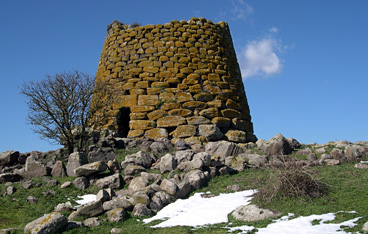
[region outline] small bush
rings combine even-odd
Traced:
[[[283,167],[270,167],[270,176],[268,180],[260,186],[258,192],[255,196],[255,198],[264,203],[269,203],[275,200],[285,197],[300,197],[310,199],[320,197],[327,191],[327,186],[323,183],[315,178],[316,172],[304,166],[295,159],[290,159],[287,161],[283,161]]]
[[[136,27],[141,26],[141,24],[137,22],[134,22],[131,26],[132,28]]]

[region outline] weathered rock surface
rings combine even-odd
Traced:
[[[66,169],[62,161],[56,161],[56,162],[53,168],[52,167],[51,175],[54,177],[62,177],[67,176]]]
[[[118,189],[122,187],[123,187],[124,183],[122,178],[120,174],[118,173],[116,173],[116,174],[99,179],[96,181],[96,185],[99,189],[108,188],[114,189]]]
[[[0,166],[10,166],[18,162],[19,155],[20,155],[18,151],[8,150],[10,151],[7,151],[0,153]]]
[[[117,208],[110,210],[106,212],[107,217],[110,222],[121,222],[125,220],[126,218],[126,211],[122,208]]]
[[[52,212],[54,213],[47,214],[29,223],[25,226],[24,231],[26,233],[37,233],[41,234],[42,233],[46,234],[47,233],[51,234],[56,232],[62,228],[67,224],[68,220],[65,216],[57,212]]]
[[[232,214],[232,215],[235,219],[248,222],[251,221],[256,221],[263,220],[275,217],[280,215],[280,213],[271,211],[272,210],[264,209],[260,208],[254,205],[244,205],[246,206],[241,206],[236,209]]]
[[[75,176],[90,176],[90,175],[98,173],[103,172],[107,169],[107,167],[106,163],[101,161],[96,161],[98,162],[94,162],[87,164],[85,164],[74,169],[74,172]]]
[[[86,164],[88,163],[88,159],[85,153],[81,152],[75,152],[71,154],[69,156],[66,168],[68,177],[69,176],[76,176],[74,170],[82,165]]]
[[[41,161],[37,160],[34,156],[31,156],[27,158],[25,166],[25,176],[27,179],[31,179],[35,177],[44,176],[48,175],[46,165],[44,165]]]

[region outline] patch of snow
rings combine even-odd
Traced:
[[[240,192],[225,194],[221,194],[215,197],[207,198],[200,196],[204,193],[197,193],[187,199],[179,199],[174,203],[172,203],[165,207],[153,217],[148,219],[143,220],[144,223],[148,223],[154,220],[167,219],[163,222],[152,227],[157,228],[176,226],[190,226],[194,227],[199,226],[219,223],[228,222],[227,215],[240,206],[249,204],[252,198],[251,196],[255,193],[255,190],[246,190]]]
[[[288,234],[288,233],[292,234],[296,233],[296,229],[298,234],[309,234],[332,233],[347,233],[342,230],[342,226],[350,227],[354,227],[356,222],[360,219],[360,217],[349,220],[338,224],[332,223],[324,223],[335,219],[335,213],[328,213],[328,214],[304,216],[298,217],[294,219],[288,219],[294,214],[289,214],[288,216],[284,216],[277,220],[273,223],[269,224],[266,228],[258,228],[258,233],[262,234],[266,233],[279,234]],[[247,233],[247,231],[251,230],[252,227],[246,226],[235,227],[229,228],[229,232],[238,231],[244,231],[241,233]],[[319,220],[319,223],[315,225],[311,225],[314,220]],[[348,212],[351,213],[356,213],[354,212]]]
[[[360,161],[361,164],[367,164],[368,162],[368,161]]]
[[[78,204],[77,207],[85,204],[92,201],[96,201],[96,195],[94,194],[88,194],[81,196],[76,196],[82,200],[76,200],[75,202]]]
[[[239,192],[227,194],[221,194],[218,196],[207,198],[201,195],[205,193],[197,193],[187,199],[179,199],[175,202],[170,204],[157,213],[157,215],[151,218],[142,220],[145,223],[149,223],[154,220],[165,220],[152,228],[160,228],[176,226],[186,226],[197,227],[214,224],[228,222],[227,216],[238,207],[244,205],[248,205],[252,198],[251,196],[257,191],[253,190],[248,190]],[[257,228],[245,225],[238,227],[225,227],[229,232],[240,231],[246,233],[253,230],[259,233],[270,233],[274,234],[280,233],[284,234],[291,233],[311,234],[328,233],[346,233],[343,228],[356,226],[356,223],[361,217],[356,218],[340,223],[327,223],[325,222],[333,221],[336,217],[335,213],[328,213],[328,214],[304,216],[294,218],[294,214],[290,213],[287,215],[275,220],[265,228]],[[312,221],[318,221],[318,223],[313,225]],[[354,211],[344,213],[358,213]]]

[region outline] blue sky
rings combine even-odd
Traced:
[[[19,88],[23,82],[40,79],[46,75],[75,69],[95,75],[106,32],[106,27],[114,20],[129,24],[136,22],[143,24],[161,24],[175,20],[187,20],[193,17],[204,17],[215,22],[228,21],[241,69],[255,132],[258,138],[268,139],[280,132],[286,137],[293,137],[303,143],[326,143],[330,141],[342,140],[355,141],[368,140],[368,126],[367,122],[368,110],[368,58],[368,1],[362,0],[307,0],[189,0],[185,1],[173,0],[150,0],[120,1],[114,0],[98,1],[67,0],[63,1],[48,0],[40,1],[2,0],[0,4],[0,104],[2,110],[0,116],[0,153],[10,149],[26,152],[34,150],[44,151],[59,148],[41,139],[31,131],[31,126],[26,123],[27,109],[24,97],[19,94]]]

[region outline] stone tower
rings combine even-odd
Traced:
[[[137,138],[146,137],[152,139],[167,137],[174,143],[180,139],[192,143],[199,143],[224,139],[233,142],[252,142],[256,141],[247,100],[228,25],[224,22],[215,23],[202,18],[193,18],[188,21],[174,21],[165,24],[138,26],[133,27],[116,21],[109,25],[98,68],[96,79],[106,82],[114,92],[113,103],[106,106],[104,112],[108,117],[108,121],[101,127],[116,131],[121,137]]]

